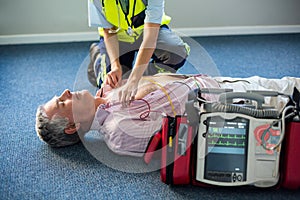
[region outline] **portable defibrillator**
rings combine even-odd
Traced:
[[[281,115],[278,110],[273,107],[264,105],[264,97],[267,95],[273,96],[278,94],[267,91],[250,91],[246,92],[227,92],[220,94],[218,102],[206,102],[202,104],[199,120],[197,139],[196,174],[195,180],[205,183],[222,186],[253,185],[259,187],[270,187],[276,185],[279,179],[279,172],[281,145],[284,133],[285,120]],[[233,99],[243,99],[243,104],[234,104]]]
[[[204,126],[199,126],[198,139],[197,173],[196,180],[207,183],[217,185],[244,185],[253,184],[257,186],[264,186],[268,187],[274,185],[278,182],[279,174],[280,146],[273,150],[265,149],[262,144],[265,143],[266,146],[274,146],[278,144],[281,132],[281,123],[276,119],[259,119],[242,114],[234,113],[229,113],[216,112],[212,113],[205,113],[200,116],[200,123]]]

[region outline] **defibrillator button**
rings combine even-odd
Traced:
[[[243,176],[239,175],[238,174],[237,179],[240,183],[242,181],[242,177]]]

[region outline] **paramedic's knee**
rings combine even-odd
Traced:
[[[188,55],[188,54],[185,48],[178,48],[177,46],[177,50],[173,52],[170,52],[165,50],[161,50],[159,49],[155,50],[153,58],[153,62],[158,65],[162,65],[167,66],[172,69],[177,70],[184,65],[185,62]]]
[[[154,56],[153,56],[155,64],[156,63],[160,63],[168,66],[175,70],[176,70],[183,66],[188,55],[189,55],[190,49],[189,45],[182,40],[177,34],[168,28],[166,28],[162,27],[159,33],[159,35],[157,41],[156,49],[154,52]]]

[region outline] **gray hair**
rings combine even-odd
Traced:
[[[36,114],[36,123],[35,127],[37,134],[42,141],[46,142],[49,146],[54,147],[62,147],[72,145],[77,143],[80,142],[80,138],[77,132],[73,134],[66,134],[65,132],[65,128],[69,125],[69,121],[66,118],[55,115],[50,120],[49,118],[44,111],[43,107],[42,105],[38,107]]]

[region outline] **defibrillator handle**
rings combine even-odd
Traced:
[[[232,92],[233,92],[233,89],[225,88],[203,88],[198,92],[202,93],[217,94]]]
[[[247,90],[247,93],[254,93],[259,94],[263,96],[267,96],[271,97],[274,96],[272,97],[277,96],[282,94],[276,91],[270,90]]]
[[[233,103],[233,99],[235,99],[239,98],[244,99],[253,100],[257,102],[257,109],[261,109],[264,102],[264,96],[263,96],[260,94],[254,93],[236,92],[226,92],[228,93],[224,93],[220,94],[219,99],[220,102],[226,104],[231,104]]]

